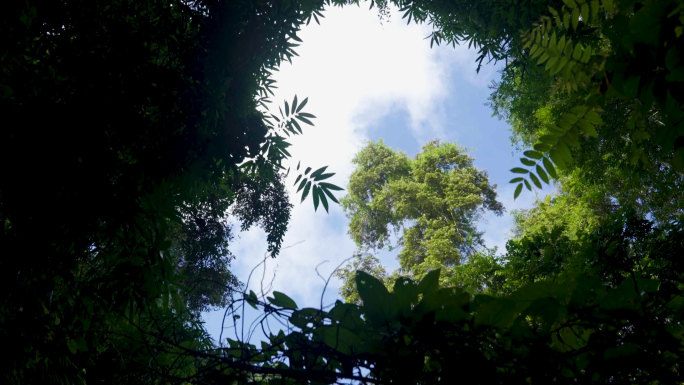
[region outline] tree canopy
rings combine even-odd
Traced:
[[[389,226],[399,233],[397,246],[401,246],[398,256],[402,273],[420,278],[429,270],[458,264],[483,243],[476,227],[477,218],[487,210],[500,215],[504,208],[496,199],[495,187],[489,184],[487,173],[474,167],[472,158],[468,156],[464,149],[454,144],[432,141],[425,145],[413,160],[402,153],[397,153],[380,142],[371,142],[356,155],[353,162],[357,167],[350,178],[347,196],[342,199],[342,205],[350,220],[349,233],[362,250],[392,247]]]

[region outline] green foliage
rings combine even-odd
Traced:
[[[399,237],[401,272],[419,278],[431,270],[459,264],[464,257],[470,255],[482,243],[475,224],[479,215],[487,209],[501,215],[503,208],[496,200],[496,191],[489,184],[486,172],[477,170],[464,150],[456,145],[432,141],[423,147],[423,151],[412,160],[402,153],[396,153],[381,142],[369,144],[357,154],[353,161],[357,167],[350,179],[347,196],[343,198],[342,205],[351,221],[349,233],[361,249],[380,249],[390,245],[390,226]]]
[[[566,100],[574,100],[575,107],[559,115],[555,122],[547,127],[548,134],[540,137],[534,147],[548,155],[560,169],[566,168],[573,157],[568,148],[579,148],[578,133],[594,138],[600,137],[597,129],[603,122],[600,116],[601,108],[613,104],[618,100],[639,100],[639,106],[628,112],[629,121],[620,130],[626,130],[631,138],[631,146],[620,151],[627,155],[631,163],[642,162],[650,166],[654,162],[664,162],[679,172],[683,171],[681,159],[684,150],[680,150],[682,134],[681,121],[683,100],[676,89],[680,88],[678,74],[684,68],[675,57],[681,48],[681,41],[677,37],[677,23],[673,16],[680,14],[682,6],[679,1],[653,1],[619,2],[592,0],[593,1],[567,2],[558,9],[549,6],[549,16],[542,16],[536,25],[522,34],[522,44],[532,62],[544,66],[544,76],[554,79],[554,92],[562,92]],[[646,156],[648,150],[658,148],[654,160]],[[658,123],[654,125],[649,122],[656,115]]]
[[[458,288],[438,288],[439,271],[432,271],[419,282],[404,277],[395,283],[393,292],[389,292],[381,281],[360,271],[356,278],[362,306],[338,302],[329,310],[305,308],[284,316],[293,327],[286,333],[273,334],[261,347],[230,340],[230,347],[223,348],[224,356],[210,358],[206,376],[215,380],[264,383],[293,383],[311,382],[329,384],[350,381],[381,383],[454,383],[476,367],[479,375],[471,377],[471,382],[484,384],[554,382],[563,384],[582,383],[677,383],[681,381],[678,358],[683,352],[681,319],[684,302],[679,296],[671,297],[659,290],[659,281],[634,275],[610,289],[596,279],[580,275],[557,282],[538,282],[497,298],[482,294],[473,296]],[[282,310],[270,309],[273,315]]]
[[[341,280],[342,284],[339,290],[339,293],[346,303],[355,304],[361,304],[361,298],[356,288],[356,283],[355,278],[358,271],[363,272],[383,281],[387,287],[391,287],[388,275],[385,269],[382,265],[379,259],[371,254],[365,254],[359,253],[353,257],[351,261],[339,269],[336,270],[334,275]]]
[[[632,124],[626,127],[630,145],[619,152],[633,163],[640,162],[666,166],[684,172],[683,121],[681,82],[684,67],[679,59],[682,49],[682,24],[684,8],[680,0],[650,0],[615,2],[603,0],[507,2],[483,1],[476,2],[435,0],[416,2],[398,2],[409,21],[426,22],[433,26],[432,43],[466,43],[480,50],[479,65],[486,59],[497,61],[506,60],[505,76],[516,79],[515,87],[533,92],[533,99],[554,102],[561,99],[563,108],[542,119],[534,114],[546,106],[535,106],[527,92],[517,93],[503,105],[499,104],[494,112],[526,116],[513,119],[536,134],[515,134],[530,147],[543,154],[546,161],[534,165],[522,182],[517,182],[516,192],[542,181],[537,165],[548,175],[553,174],[548,165],[555,162],[555,168],[564,169],[575,160],[571,150],[584,146],[584,138],[601,140],[602,110],[621,101],[639,101],[629,114]],[[648,130],[639,128],[653,119],[659,122]],[[655,156],[651,160],[641,155],[649,151]],[[503,100],[496,96],[495,103]]]

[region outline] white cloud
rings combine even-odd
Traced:
[[[318,167],[325,165],[338,174],[330,181],[344,187],[352,170],[351,158],[372,135],[373,127],[391,111],[404,110],[408,113],[411,129],[416,140],[422,143],[435,137],[443,137],[444,101],[454,90],[448,88],[450,78],[457,75],[465,78],[473,87],[487,87],[494,75],[494,69],[488,68],[475,76],[475,53],[461,46],[430,49],[429,40],[424,39],[431,33],[427,26],[407,25],[395,11],[389,23],[381,24],[375,12],[363,8],[347,7],[327,10],[320,26],[312,24],[304,28],[299,35],[304,42],[296,51],[301,56],[293,58],[293,66],[286,62],[276,74],[278,90],[273,104],[275,109],[297,94],[300,100],[310,97],[306,110],[316,115],[315,127],[303,125],[306,134],[292,139],[293,167],[300,159],[305,166]],[[290,193],[295,206],[284,245],[305,241],[285,250],[276,259],[268,261],[269,269],[278,265],[273,288],[291,295],[302,306],[318,306],[323,285],[314,268],[325,260],[330,261],[319,269],[326,278],[341,261],[352,255],[355,246],[346,233],[346,219],[339,206],[332,204],[329,216],[322,212],[314,213],[310,199],[302,205],[298,203],[298,195],[291,188]],[[261,261],[266,250],[265,235],[257,229],[242,234],[231,249],[237,258],[233,266],[239,277],[245,280],[253,266]],[[219,315],[211,315],[207,326],[210,332],[215,333],[216,321]],[[328,289],[330,300],[337,292],[337,282],[333,281]]]

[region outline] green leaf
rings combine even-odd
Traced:
[[[322,203],[324,208],[327,211],[325,212],[329,212],[329,206],[328,201],[325,194],[323,193],[323,189],[320,189],[319,187],[319,194],[321,202]]]
[[[505,328],[510,325],[515,315],[515,303],[513,300],[501,298],[498,298],[487,302],[478,307],[475,314],[474,324],[477,326],[481,325],[499,327]]]
[[[544,170],[540,165],[537,165],[536,168],[537,173],[542,180],[547,184],[549,184],[549,179],[547,174]]]
[[[435,269],[437,270],[432,270],[427,273],[421,280],[418,285],[418,289],[420,293],[425,294],[423,295],[429,294],[439,289],[439,283],[440,269]]]
[[[274,305],[282,308],[293,309],[297,309],[296,303],[291,298],[284,294],[275,290],[273,293],[273,298],[267,296],[267,300]]]
[[[581,55],[583,48],[582,44],[578,42],[575,46],[572,55],[573,59],[579,61],[581,57]]]
[[[339,202],[331,192],[326,188],[322,187],[323,192],[334,202],[338,204],[339,204]],[[319,186],[324,184],[325,183],[320,183]]]
[[[577,30],[577,27],[579,23],[579,19],[580,15],[579,8],[574,8],[572,11],[572,20],[571,18],[572,25],[574,30]]]
[[[555,169],[553,165],[549,159],[548,158],[544,158],[543,161],[544,166],[546,170],[551,178],[557,179],[558,177]]]
[[[590,23],[591,19],[589,4],[585,2],[581,5],[580,9],[580,13],[585,24],[586,24]]]
[[[596,130],[592,124],[587,120],[589,119],[583,119],[577,122],[577,124],[580,129],[585,132],[588,136],[596,138],[598,135]]]
[[[529,190],[527,191],[532,191],[531,187],[528,181],[527,180],[523,180],[525,187]]]
[[[313,191],[312,196],[313,194],[314,208],[316,212],[319,204],[319,193],[320,195],[319,187],[315,185],[313,187]]]
[[[304,188],[307,182],[307,178],[304,178],[301,182],[297,190],[297,192],[298,192]]]
[[[314,180],[316,181],[320,181],[325,180],[335,175],[335,173],[325,173],[327,174],[322,174],[315,178]]]
[[[250,291],[249,295],[245,294],[244,296],[245,302],[247,302],[252,308],[257,309],[258,299],[255,293],[251,290]]]
[[[584,50],[581,58],[580,59],[581,62],[584,63],[588,63],[591,57],[592,51],[592,50],[591,46],[587,46]]]
[[[540,153],[536,151],[528,150],[523,153],[526,157],[534,159],[542,159],[543,155]]]
[[[529,159],[525,158],[520,158],[521,163],[522,163],[527,166],[535,166],[536,164],[537,163]]]
[[[577,6],[576,2],[573,0],[563,0],[563,3],[571,9],[576,8]]]
[[[310,176],[310,177],[315,179],[317,177],[321,174],[326,170],[328,166],[324,166],[314,171]]]
[[[308,97],[304,99],[298,107],[296,112],[298,112],[302,110],[304,106],[308,103]]]
[[[547,152],[551,149],[551,145],[543,143],[538,143],[533,146],[533,148],[536,150],[540,152]]]
[[[306,185],[303,192],[301,200],[302,203],[305,200],[309,193],[311,186],[311,182],[309,181]]]
[[[538,178],[534,173],[530,172],[529,176],[532,181],[537,188],[541,189],[542,187],[542,186]]]
[[[298,122],[294,119],[293,119],[290,121],[292,125],[294,125],[300,135],[301,133],[302,135],[303,131],[301,127]]]
[[[560,152],[561,152],[561,156],[566,164],[570,163],[572,160],[572,156],[569,147],[565,144],[567,143],[560,142],[557,147]]]
[[[557,148],[553,148],[549,153],[549,155],[551,159],[556,165],[562,168],[565,168],[565,162],[562,157],[560,152]],[[548,172],[548,167],[547,170]]]
[[[307,175],[312,169],[311,167],[308,167],[305,169],[305,173],[303,174]]]
[[[327,183],[328,182],[323,182],[318,184],[323,188],[336,191],[343,191],[343,189],[333,184]]]
[[[299,170],[300,166],[300,163],[302,162],[299,161],[296,169]]]
[[[382,282],[376,278],[362,271],[356,271],[356,279],[357,289],[360,297],[363,302],[363,310],[367,319],[375,326],[382,326],[389,321],[394,319],[399,314],[399,308],[396,297],[390,295],[388,291]]]
[[[295,95],[292,103],[292,111],[295,112],[297,108],[297,95]]]
[[[302,176],[302,174],[300,174],[296,179],[296,180],[293,185],[293,186],[296,185],[297,185],[297,183],[301,180]]]
[[[524,169],[522,168],[517,167],[510,170],[510,171],[514,173],[525,174],[529,172],[527,169]]]
[[[555,145],[558,141],[558,137],[554,135],[544,135],[539,138],[539,139],[541,142],[547,144],[551,146]],[[538,158],[536,159],[542,159],[540,158],[542,157]]]
[[[67,342],[67,346],[69,350],[72,354],[76,354],[77,350],[78,350],[78,346],[75,340],[71,339]]]
[[[523,185],[521,182],[516,188],[514,194],[514,199],[518,199],[517,198],[520,194],[522,190],[523,186]]]
[[[314,126],[314,125],[311,121],[306,118],[301,116],[301,114],[299,115],[297,115],[296,118],[303,122],[312,126]]]
[[[288,116],[289,116],[289,105],[287,101],[285,101],[285,115]]]
[[[600,125],[603,123],[601,118],[597,112],[593,111],[588,111],[585,116],[586,119],[590,122],[595,125]]]
[[[559,41],[557,47],[560,52],[561,52],[564,50],[566,42],[566,37],[564,34]]]
[[[509,181],[509,183],[514,183],[523,182],[521,181],[525,178],[519,177],[515,178],[514,178]]]

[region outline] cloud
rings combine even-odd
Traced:
[[[327,164],[336,174],[330,181],[344,187],[353,169],[351,159],[366,141],[373,137],[374,128],[391,112],[406,111],[410,129],[416,141],[422,143],[435,137],[444,137],[445,101],[454,90],[448,88],[452,76],[464,77],[472,87],[487,87],[494,75],[494,70],[487,69],[475,77],[475,53],[461,46],[430,49],[428,26],[411,24],[407,26],[395,9],[389,23],[381,24],[375,12],[352,6],[327,10],[320,26],[313,23],[303,29],[299,35],[304,42],[296,51],[301,56],[293,58],[293,64],[285,63],[275,75],[279,87],[273,100],[274,109],[298,95],[299,100],[310,97],[306,110],[316,115],[316,127],[304,126],[304,135],[292,139],[292,168],[301,160],[302,165],[316,168]],[[339,206],[332,204],[329,216],[324,211],[314,212],[310,199],[301,205],[293,187],[289,194],[295,206],[284,245],[295,245],[282,251],[276,260],[267,260],[266,282],[270,280],[275,267],[274,289],[291,295],[301,306],[318,306],[324,282],[316,273],[316,266],[325,261],[329,261],[318,269],[325,279],[338,264],[352,255],[356,245],[347,235],[347,221]],[[265,235],[260,229],[255,229],[241,234],[230,249],[237,257],[233,267],[238,276],[245,281],[252,268],[262,260],[266,249]],[[216,335],[220,319],[219,314],[206,314],[208,331]],[[326,302],[333,300],[339,283],[333,280],[327,290]],[[260,277],[250,286],[257,291]],[[294,182],[292,174],[288,186]]]

